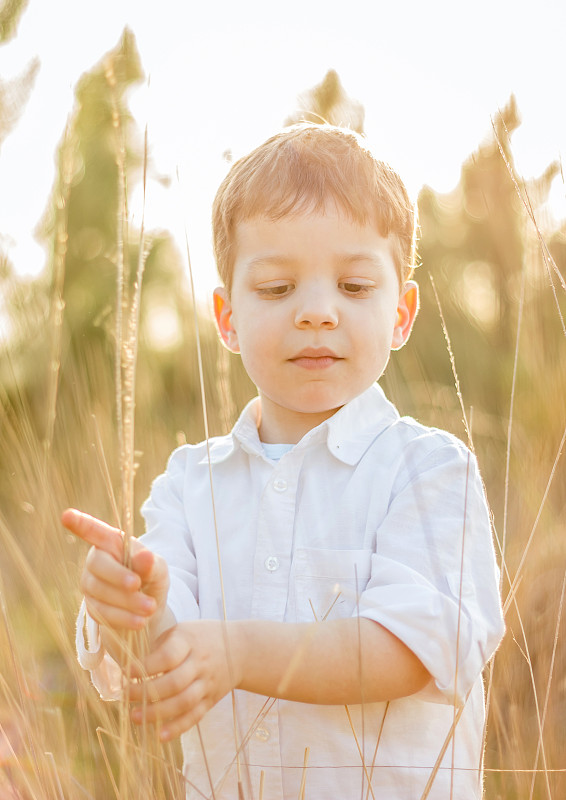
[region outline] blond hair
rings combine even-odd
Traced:
[[[415,266],[416,248],[416,211],[399,176],[391,167],[374,156],[363,138],[351,130],[324,124],[300,123],[283,130],[234,163],[219,188],[213,204],[212,214],[214,250],[219,274],[227,290],[231,289],[234,258],[233,246],[235,226],[240,222],[260,217],[276,220],[302,213],[322,212],[330,199],[353,221],[361,225],[373,224],[383,238],[392,237],[392,250],[401,285],[410,277]]]

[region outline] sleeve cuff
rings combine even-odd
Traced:
[[[499,616],[494,614],[493,619],[485,619],[478,611],[474,597],[465,592],[461,602],[448,591],[445,595],[424,578],[406,566],[381,558],[376,558],[373,577],[377,584],[362,593],[359,615],[374,620],[399,638],[421,661],[433,678],[435,690],[443,696],[446,703],[461,705],[495,649],[502,633]]]
[[[75,641],[78,660],[80,665],[83,669],[91,671],[97,668],[101,663],[104,657],[105,652],[101,643],[99,626],[87,613],[85,600],[83,599],[80,608],[76,626],[76,636]],[[87,629],[87,638],[85,642],[85,625]],[[94,647],[90,648],[93,643]]]
[[[99,624],[88,615],[84,598],[78,614],[76,633],[76,650],[79,663],[83,669],[90,671],[92,683],[98,691],[102,699],[108,701],[120,699],[122,691],[122,674],[119,666],[104,649],[101,641]],[[86,628],[86,642],[84,633]]]

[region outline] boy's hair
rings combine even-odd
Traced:
[[[379,234],[385,238],[392,236],[392,250],[401,285],[410,277],[415,266],[416,248],[416,211],[398,174],[385,163],[375,158],[362,137],[351,130],[324,124],[300,123],[283,130],[234,163],[219,188],[214,201],[212,213],[214,250],[219,274],[229,293],[232,285],[234,257],[233,248],[236,223],[259,217],[276,220],[302,213],[323,210],[329,199],[352,220],[360,224],[375,224]]]

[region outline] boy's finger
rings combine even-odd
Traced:
[[[128,592],[109,583],[102,581],[89,572],[82,576],[80,585],[89,607],[93,603],[127,611],[134,615],[145,617],[151,616],[154,612],[156,607],[156,600],[140,591]]]
[[[184,660],[176,669],[169,672],[160,673],[156,676],[148,676],[143,671],[144,661],[142,665],[136,664],[138,672],[136,676],[137,680],[132,680],[129,685],[129,698],[131,702],[146,703],[144,702],[154,703],[172,698],[176,698],[186,689],[194,684],[197,678],[195,667],[190,661]],[[142,671],[141,677],[138,673]]]
[[[123,536],[121,531],[89,515],[74,509],[67,509],[62,514],[61,521],[64,527],[77,536],[92,545],[114,556],[117,560],[121,560],[123,551]]]
[[[134,551],[138,548],[133,545],[132,552],[131,565],[132,569],[140,578],[143,583],[147,583],[152,576],[152,570],[154,565],[155,559],[153,552],[143,547],[137,552]],[[137,540],[135,540],[137,546]]]
[[[179,683],[180,679],[176,679],[176,690],[164,697],[158,694],[156,688],[147,681],[142,684],[142,691],[145,686],[145,696],[143,690],[140,699],[141,705],[136,706],[132,711],[132,719],[144,720],[151,723],[158,722],[172,721],[184,713],[192,711],[204,699],[206,690],[205,684],[198,680],[188,685]],[[133,700],[132,693],[135,685],[130,683],[130,700]]]
[[[137,614],[127,609],[108,604],[95,599],[90,599],[87,605],[87,609],[91,617],[101,624],[109,628],[116,630],[141,630],[147,624],[149,617],[142,613]]]
[[[159,737],[161,741],[168,741],[179,736],[199,722],[210,708],[211,704],[209,700],[201,698],[195,700],[188,710],[180,709],[177,700],[174,704],[171,715],[167,716],[167,709],[166,705],[137,707],[132,712],[132,719],[137,725],[146,722],[156,722],[159,727]]]
[[[89,573],[103,582],[119,588],[128,593],[136,592],[141,586],[141,577],[125,566],[112,555],[98,548],[92,547],[88,553],[85,562],[85,573]]]
[[[167,742],[181,735],[200,722],[210,708],[210,704],[203,701],[193,708],[191,712],[178,716],[175,720],[168,722],[159,728],[159,737],[162,742]]]
[[[132,676],[138,678],[156,675],[169,672],[177,668],[185,661],[192,649],[191,642],[179,634],[176,628],[172,628],[159,637],[154,645],[155,649],[143,659],[143,668],[132,664]]]

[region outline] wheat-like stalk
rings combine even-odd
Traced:
[[[116,408],[120,450],[121,486],[121,528],[123,532],[124,553],[123,560],[128,567],[131,563],[131,540],[134,535],[134,484],[136,468],[135,431],[135,412],[136,374],[143,276],[148,253],[145,232],[145,203],[147,179],[148,138],[146,126],[144,138],[143,173],[143,200],[136,271],[130,291],[127,206],[127,188],[124,140],[112,61],[108,60],[106,74],[113,105],[112,115],[116,138],[116,158],[119,192],[117,231],[116,371]],[[120,702],[120,735],[119,740],[120,762],[119,793],[120,800],[126,800],[135,794],[141,781],[155,797],[167,796],[160,771],[155,768],[157,763],[164,765],[166,774],[168,767],[163,748],[144,722],[141,731],[142,748],[135,747],[132,741],[132,731],[129,715],[129,696],[126,688]],[[122,666],[127,685],[130,679],[132,660],[146,652],[148,645],[146,632],[128,632]],[[166,782],[168,789],[172,788],[169,777]]]

